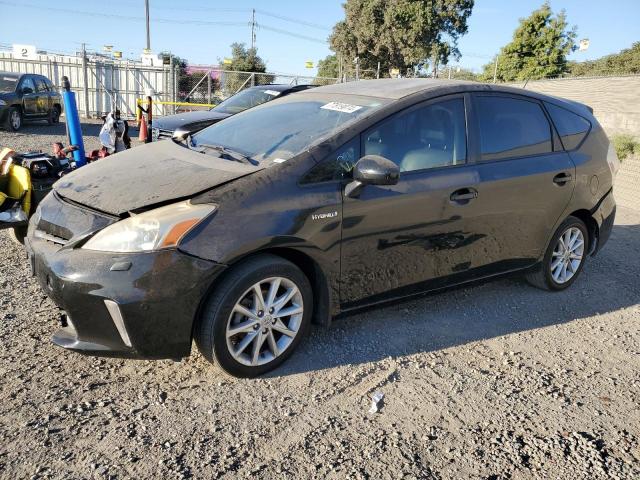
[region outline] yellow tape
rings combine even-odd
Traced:
[[[165,105],[188,106],[214,107],[217,104],[199,103],[180,102],[160,101],[154,100],[153,102],[154,104]],[[141,99],[137,99],[137,104],[142,104],[142,102],[147,100]]]

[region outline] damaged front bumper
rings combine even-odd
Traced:
[[[62,327],[54,335],[52,340],[56,345],[85,354],[146,359],[180,358],[190,355],[193,323],[197,316],[200,304],[216,277],[224,270],[224,266],[185,254],[175,249],[135,254],[115,254],[61,247],[50,241],[29,234],[26,244],[33,272],[45,292],[64,312]]]

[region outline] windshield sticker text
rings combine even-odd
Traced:
[[[326,104],[321,107],[323,109],[331,110],[346,113],[353,113],[363,107],[344,103],[336,102],[331,102]]]

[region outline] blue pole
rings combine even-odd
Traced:
[[[62,95],[63,99],[67,127],[69,134],[69,139],[72,145],[78,146],[78,150],[72,152],[77,167],[80,167],[86,164],[86,160],[81,125],[77,108],[75,93],[70,90],[70,84],[68,79],[65,75],[62,79],[63,81],[63,91]]]

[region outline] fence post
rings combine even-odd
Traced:
[[[493,81],[494,85],[496,83],[497,75],[498,61],[499,55],[496,55],[495,63],[494,68],[494,72]]]
[[[255,73],[252,73],[251,76],[251,85],[252,87],[255,86]]]
[[[89,103],[88,80],[87,67],[86,48],[84,42],[82,45],[82,58],[83,80],[83,90],[85,118],[89,118],[90,113],[89,112]]]
[[[208,95],[208,103],[211,104],[212,102],[211,103],[212,98],[211,97],[212,93],[211,88],[211,71],[210,69],[207,73],[207,85],[208,91],[207,89]]]

